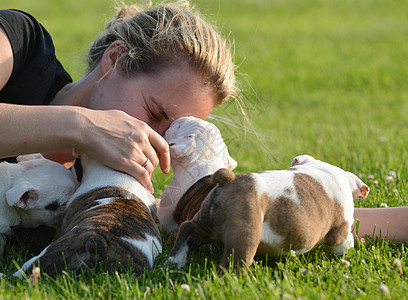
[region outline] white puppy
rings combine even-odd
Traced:
[[[214,124],[192,117],[183,117],[174,121],[170,127],[166,132],[164,137],[170,146],[171,164],[174,176],[171,183],[167,186],[161,197],[160,204],[158,208],[158,218],[163,229],[169,232],[172,232],[178,229],[178,220],[174,218],[173,213],[181,198],[196,183],[195,190],[199,190],[203,177],[205,181],[212,174],[220,168],[234,169],[238,164],[230,155],[219,130]]]
[[[0,163],[0,256],[4,251],[4,235],[10,235],[12,231],[11,227],[35,227],[41,225],[45,225],[56,228],[61,218],[66,203],[75,190],[74,178],[71,172],[63,166],[57,163],[44,158],[39,154],[21,156],[17,157],[18,163],[14,164],[5,162]]]

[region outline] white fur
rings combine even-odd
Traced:
[[[86,212],[94,209],[98,206],[100,205],[104,205],[109,204],[114,202],[116,198],[114,197],[107,197],[109,198],[104,198],[95,200],[95,203],[96,201],[97,205],[93,206],[86,210]]]
[[[107,197],[109,198],[104,198],[96,200],[95,202],[99,203],[97,204],[100,205],[104,205],[109,204],[115,201],[116,198],[112,197]]]
[[[263,222],[262,227],[261,243],[262,242],[267,244],[280,245],[283,240],[283,238],[272,230],[270,226],[267,222]]]
[[[0,234],[7,235],[11,233],[11,226],[24,227],[35,227],[41,225],[45,225],[53,227],[57,226],[56,223],[63,211],[64,206],[75,189],[74,179],[70,171],[62,165],[43,158],[40,154],[32,155],[18,156],[18,164],[12,164],[5,162],[0,163]],[[60,208],[54,211],[44,208],[57,200]],[[0,237],[0,256],[3,252],[4,248],[4,240]]]
[[[285,188],[290,188],[288,189],[294,190],[293,179],[294,175],[293,172],[281,171],[267,171],[259,173],[251,173],[250,176],[254,179],[256,186],[257,194],[260,195],[265,194],[271,197],[276,198],[283,196],[289,197],[292,200],[299,205],[300,203],[295,194],[288,195],[284,193]]]
[[[167,261],[172,264],[175,264],[179,269],[185,265],[187,261],[188,256],[189,246],[186,244],[185,244],[182,249],[179,250],[175,256],[172,256],[168,257]]]
[[[35,256],[23,264],[23,265],[20,270],[14,273],[13,276],[19,277],[21,279],[23,278],[23,274],[21,271],[25,272],[33,263],[41,258],[46,252],[49,246],[47,246],[39,255]]]
[[[342,244],[334,247],[333,252],[335,255],[340,256],[347,254],[348,250],[353,247],[354,247],[354,238],[352,233],[351,232],[351,228],[345,242]]]
[[[141,240],[126,238],[127,237],[122,237],[123,240],[131,244],[138,249],[144,253],[144,254],[147,258],[151,268],[153,265],[154,260],[158,254],[162,252],[162,247],[160,242],[157,238],[150,235],[146,234],[146,239],[142,241]]]
[[[119,187],[124,189],[130,193],[138,196],[148,207],[153,204],[155,205],[156,201],[153,195],[152,195],[137,181],[132,177],[124,173],[116,171],[105,166],[94,160],[90,160],[86,155],[81,155],[81,162],[83,165],[84,174],[83,175],[83,180],[78,188],[67,203],[67,207],[79,196],[87,193],[92,190],[111,186],[112,187]]]
[[[235,169],[237,163],[229,154],[220,132],[214,124],[192,117],[185,117],[175,120],[166,132],[164,137],[170,146],[171,163],[174,175],[172,181],[168,186],[162,195],[160,205],[158,208],[158,217],[162,226],[166,231],[171,232],[177,230],[177,225],[172,216],[172,214],[179,200],[190,187],[201,178],[211,174],[221,168]]]

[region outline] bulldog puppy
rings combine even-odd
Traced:
[[[235,174],[226,169],[220,169],[211,178],[211,183],[216,185],[208,194],[199,210],[190,221],[182,223],[173,249],[168,260],[180,267],[185,264],[189,253],[197,245],[220,239],[224,245],[224,254],[219,264],[223,268],[228,268],[228,258],[233,254],[235,268],[244,262],[248,265],[252,264],[255,254],[272,256],[285,255],[291,251],[302,254],[321,244],[336,255],[343,255],[354,243],[351,227],[353,223],[354,199],[366,197],[369,192],[369,187],[353,174],[307,155],[294,157],[290,168],[286,170],[266,171],[258,173]]]
[[[174,176],[171,182],[166,188],[161,197],[160,204],[158,208],[158,216],[162,227],[165,231],[170,232],[176,231],[180,223],[186,219],[186,217],[198,211],[205,196],[214,186],[209,182],[210,176],[217,170],[221,168],[233,169],[237,166],[237,162],[229,155],[228,151],[220,132],[214,124],[192,117],[183,117],[174,121],[166,132],[164,136],[170,147],[171,164]]]
[[[42,272],[53,276],[65,269],[69,269],[78,274],[92,267],[106,266],[106,270],[124,269],[130,265],[138,273],[153,266],[153,262],[158,253],[162,252],[161,238],[158,228],[158,223],[155,198],[134,178],[126,174],[108,168],[84,155],[76,159],[74,168],[78,179],[81,183],[77,190],[68,202],[60,232],[57,239],[36,256],[25,263],[15,276],[22,277],[22,272],[31,269],[34,263],[38,262]]]
[[[62,216],[66,203],[75,191],[74,177],[68,169],[57,163],[44,158],[41,154],[31,154],[17,157],[18,163],[10,163],[4,162],[0,163],[0,255],[3,255],[5,243],[4,237],[12,235],[12,228],[20,228],[18,227],[30,228],[44,225],[55,228],[59,225],[62,220]]]

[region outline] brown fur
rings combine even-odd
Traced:
[[[211,180],[212,183],[217,184],[223,185],[227,183],[231,182],[235,179],[235,175],[231,170],[224,168],[222,168],[218,170],[212,175]]]
[[[304,174],[295,174],[294,179],[294,184],[296,189],[296,193],[301,205],[300,207],[290,199],[283,197],[278,198],[271,202],[265,213],[265,221],[268,222],[272,230],[284,238],[281,248],[287,251],[290,249],[295,250],[305,249],[307,251],[322,243],[329,244],[328,246],[333,246],[337,244],[341,244],[346,239],[348,225],[342,216],[344,216],[343,208],[339,204],[329,197],[321,185],[311,176]],[[262,252],[273,252],[273,248],[266,251],[268,245],[261,245]]]
[[[215,187],[215,183],[212,184],[211,175],[207,175],[209,176],[204,177],[191,186],[178,202],[176,207],[173,213],[173,217],[178,225],[187,220],[191,220],[200,208],[203,201],[210,191]]]
[[[224,253],[219,266],[228,267],[228,258],[234,252],[234,266],[240,265],[242,261],[251,264],[256,253],[276,256],[291,250],[309,250],[322,243],[329,247],[341,244],[346,240],[348,225],[344,220],[343,208],[327,195],[323,187],[311,176],[304,174],[295,174],[294,181],[295,190],[288,189],[284,191],[287,195],[272,200],[265,194],[259,195],[252,177],[248,174],[236,174],[235,179],[230,182],[224,182],[212,190],[193,219],[182,224],[174,247],[171,256],[175,256],[180,249],[186,244],[191,248],[204,243],[215,240],[221,240],[224,244]],[[283,242],[279,245],[270,246],[266,244],[260,243],[262,232],[262,218],[268,223],[273,231],[283,237]],[[296,197],[300,202],[300,206],[287,197],[296,192]]]
[[[125,268],[129,265],[133,267],[138,274],[150,265],[141,251],[122,239],[122,237],[140,240],[144,240],[146,233],[156,237],[160,240],[160,234],[157,228],[158,220],[152,217],[155,213],[156,206],[151,206],[152,214],[143,202],[135,196],[130,194],[125,190],[115,187],[109,187],[90,192],[77,198],[67,209],[58,238],[47,250],[45,255],[40,258],[41,271],[52,276],[64,269],[66,264],[73,271],[79,273],[89,267],[98,266],[105,263],[108,270],[114,270],[118,268]],[[98,206],[95,200],[112,197],[116,199],[111,203]]]

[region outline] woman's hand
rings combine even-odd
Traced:
[[[93,110],[76,106],[29,106],[0,103],[0,157],[6,157],[24,154],[51,151],[60,149],[75,148],[111,168],[128,174],[139,180],[144,187],[153,192],[150,176],[159,163],[162,171],[168,174],[170,166],[169,148],[167,142],[156,132],[144,122],[134,118],[124,112],[117,110]],[[148,158],[147,166],[143,167]]]
[[[161,169],[164,173],[168,173],[170,169],[170,163],[169,148],[167,142],[156,132],[144,122],[134,118],[122,111],[116,110],[109,110],[105,111],[85,109],[79,109],[80,113],[78,118],[79,132],[79,142],[75,148],[111,168],[128,174],[137,179],[148,190],[153,194],[153,188],[150,178],[155,168],[160,164]]]

